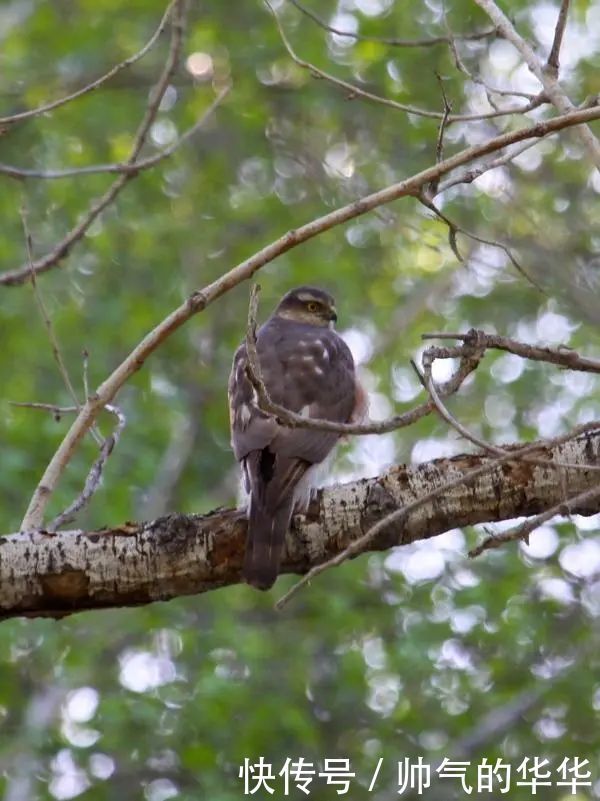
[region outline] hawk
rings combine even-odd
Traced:
[[[236,459],[241,463],[245,488],[249,494],[248,529],[243,574],[248,583],[260,589],[269,589],[277,578],[285,537],[294,511],[307,507],[315,482],[317,469],[333,448],[340,435],[334,432],[287,427],[259,409],[256,392],[246,374],[247,358],[246,347],[243,342],[235,353],[228,388],[232,447]],[[349,348],[333,329],[337,316],[333,297],[321,289],[309,286],[302,286],[288,292],[257,334],[257,350],[263,381],[271,399],[276,403],[301,415],[343,423],[360,419],[365,409],[365,395],[356,380],[353,359]]]

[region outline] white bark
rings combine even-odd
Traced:
[[[235,510],[218,511],[203,515],[173,515],[145,523],[129,523],[106,530],[17,533],[0,538],[0,617],[45,615],[57,617],[86,609],[141,604],[209,590],[239,582],[245,535],[245,514]],[[401,525],[390,526],[368,548],[379,551],[436,535],[456,527],[538,514],[584,491],[598,486],[599,471],[585,469],[585,465],[600,465],[600,432],[588,433],[559,446],[536,453],[536,457],[583,466],[579,470],[521,461],[497,464],[469,485],[460,485],[413,511]],[[424,498],[439,485],[482,465],[489,457],[463,455],[448,459],[440,459],[414,467],[397,466],[380,476],[322,490],[306,516],[298,516],[288,537],[282,572],[302,573],[340,552],[378,521],[417,498]],[[573,510],[587,515],[600,511],[600,501],[590,506]]]

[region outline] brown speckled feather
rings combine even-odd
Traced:
[[[282,426],[257,408],[255,392],[245,373],[246,349],[243,343],[235,353],[229,384],[229,393],[232,445],[236,459],[242,463],[247,491],[250,495],[249,528],[244,573],[249,582],[263,589],[270,587],[276,578],[284,540],[294,508],[298,483],[312,466],[324,460],[340,437],[335,433]],[[339,422],[350,421],[357,403],[353,358],[347,346],[332,329],[274,315],[260,329],[257,336],[257,350],[264,382],[273,401],[297,413]]]

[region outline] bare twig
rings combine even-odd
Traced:
[[[438,131],[438,136],[436,146],[436,163],[443,161],[444,149],[444,135],[452,110],[452,105],[448,99],[444,85],[444,80],[440,74],[436,73],[442,96],[444,108],[443,114]]]
[[[579,110],[520,130],[500,135],[480,145],[470,147],[402,181],[352,202],[285,234],[261,249],[202,289],[194,293],[147,334],[86,402],[47,467],[31,500],[23,529],[32,530],[40,527],[44,510],[48,500],[79,442],[105,404],[110,403],[123,384],[143,365],[146,360],[163,342],[192,317],[241,282],[250,278],[262,267],[278,256],[323,232],[399,198],[418,194],[422,187],[434,179],[475,159],[517,142],[540,137],[569,126],[600,118],[600,108],[594,107]]]
[[[298,56],[291,45],[276,13],[267,0],[264,1],[273,15],[285,48],[292,59],[298,66],[309,71],[316,76],[347,92],[349,98],[359,97],[397,110],[423,117],[442,120],[446,117],[446,124],[469,121],[491,119],[514,114],[524,114],[540,106],[545,101],[541,95],[536,96],[525,105],[475,114],[448,114],[398,102],[391,99],[372,93],[342,79],[336,77]]]
[[[117,422],[114,430],[102,443],[99,456],[93,464],[86,479],[82,492],[70,505],[49,524],[49,530],[53,531],[74,520],[77,515],[89,502],[100,485],[105,465],[118,441],[126,423],[125,416],[120,408],[108,403],[104,408],[110,413],[116,416]]]
[[[436,163],[440,163],[443,159],[444,151],[444,136],[452,109],[452,106],[447,97],[444,85],[444,80],[440,74],[436,72],[436,76],[439,83],[443,101],[444,110],[442,118],[439,125],[436,146]],[[435,196],[439,183],[439,178],[431,183],[425,191],[425,194]],[[451,234],[450,239],[451,246],[460,262],[462,260],[456,247],[456,243]]]
[[[503,155],[481,163],[479,166],[473,167],[465,171],[454,178],[449,179],[438,186],[437,194],[441,194],[453,187],[460,184],[467,184],[471,183],[485,173],[491,170],[508,164],[525,151],[537,145],[537,141],[530,141],[511,149]]]
[[[63,414],[72,413],[80,411],[81,406],[61,406],[53,404],[34,402],[25,402],[9,401],[9,405],[20,408],[28,408],[49,411],[53,413],[58,420]]]
[[[573,508],[577,508],[596,500],[600,495],[600,487],[595,487],[584,492],[580,493],[525,521],[519,525],[507,531],[487,537],[477,546],[469,551],[469,558],[475,558],[487,550],[498,548],[509,541],[522,540],[529,544],[529,535],[546,521],[557,515],[567,516],[571,514]]]
[[[304,6],[297,0],[289,0],[300,12],[312,20],[324,30],[338,36],[351,38],[355,40],[378,43],[393,46],[409,48],[428,47],[439,45],[449,44],[449,39],[446,35],[412,40],[397,38],[369,36],[342,30],[328,24],[314,12]],[[461,34],[457,34],[455,38],[467,41],[476,41],[491,37],[497,34],[495,27],[484,31]]]
[[[146,112],[138,129],[128,163],[134,163],[145,141],[171,77],[177,66],[181,51],[183,35],[185,0],[175,0],[173,7],[171,44],[164,68],[150,96]],[[60,475],[63,471],[72,451],[68,452],[67,461],[62,461],[65,457],[65,451],[57,458],[61,451],[60,446],[34,493],[21,526],[24,531],[41,527],[45,507]],[[66,237],[58,248],[62,252],[66,252],[75,239],[80,237],[85,229],[104,207],[109,205],[126,183],[132,178],[133,174],[120,175],[111,187],[92,208],[85,219]],[[85,418],[87,423],[81,434],[91,427],[99,410],[107,405],[111,398],[99,403],[97,397],[93,398],[88,397],[76,421]],[[31,274],[39,270],[39,262],[32,265]],[[94,414],[89,415],[90,409],[94,409]],[[80,231],[75,238],[74,231]]]
[[[80,240],[93,222],[105,208],[109,206],[128,182],[137,175],[137,171],[122,173],[101,197],[94,201],[79,223],[62,239],[50,253],[30,265],[26,265],[16,270],[0,274],[0,284],[9,285],[21,284],[29,280],[34,272],[38,274],[54,267],[67,255],[73,245]],[[134,165],[148,135],[151,126],[158,112],[160,103],[178,63],[181,51],[183,33],[185,0],[175,0],[172,11],[172,30],[171,45],[163,71],[151,93],[145,113],[136,133],[130,155],[126,163],[130,166]]]
[[[488,453],[498,456],[503,456],[510,452],[507,448],[495,445],[474,434],[455,418],[442,401],[432,377],[432,366],[436,358],[456,358],[453,353],[448,354],[446,350],[433,347],[426,350],[422,358],[424,371],[422,374],[415,362],[411,360],[412,365],[420,381],[427,390],[434,404],[437,411],[446,422],[463,437]],[[572,470],[582,469],[588,471],[600,471],[600,465],[581,464],[538,458],[526,455],[514,460],[517,461],[524,461],[529,463],[561,470],[567,469]]]
[[[74,388],[70,379],[66,365],[63,359],[60,347],[53,325],[44,303],[42,295],[38,287],[35,274],[33,267],[32,246],[32,242],[27,219],[27,209],[23,204],[20,211],[26,248],[27,263],[31,271],[31,283],[35,299],[46,329],[51,346],[53,356],[61,376],[69,394],[78,408],[80,408],[80,403]]]
[[[569,8],[570,4],[570,0],[562,0],[555,29],[553,41],[551,49],[546,66],[548,70],[552,71],[555,76],[558,76],[559,68],[559,61],[560,51],[566,26]]]
[[[423,354],[423,374],[419,369],[416,363],[411,360],[411,364],[421,382],[427,390],[432,400],[439,415],[466,440],[471,442],[487,452],[496,455],[503,455],[507,452],[502,448],[494,445],[473,434],[454,417],[443,403],[438,393],[431,372],[435,356],[430,352],[434,349],[430,349]]]
[[[264,411],[263,404],[272,406],[272,402],[265,387],[260,366],[257,349],[257,323],[258,303],[261,287],[259,284],[254,284],[251,288],[248,309],[247,328],[245,341],[248,360],[247,361],[248,378],[257,391],[258,395],[259,404]]]
[[[126,417],[120,408],[111,404],[107,404],[104,409],[118,418],[114,432],[105,439],[100,441],[100,455],[93,464],[90,470],[83,489],[81,493],[75,501],[49,524],[48,530],[53,531],[62,525],[72,521],[76,515],[89,501],[99,487],[105,465],[108,459],[117,443],[126,424]],[[61,419],[62,415],[81,411],[79,406],[60,406],[46,403],[30,402],[9,402],[12,407],[27,408],[51,412],[57,421]]]
[[[496,111],[500,110],[496,101],[493,95],[516,97],[521,97],[531,102],[535,100],[540,100],[540,105],[548,102],[548,98],[539,94],[535,95],[514,90],[501,89],[491,86],[480,76],[472,73],[467,67],[459,53],[456,41],[457,37],[453,33],[450,28],[447,15],[444,8],[444,24],[446,28],[448,36],[448,43],[451,50],[456,68],[473,83],[481,87],[484,91],[489,104]]]
[[[230,86],[225,86],[219,93],[194,124],[172,143],[151,156],[131,163],[127,162],[101,165],[94,165],[58,170],[38,170],[26,168],[21,168],[10,165],[0,164],[0,173],[19,180],[34,178],[51,180],[62,179],[77,176],[104,173],[108,173],[134,176],[157,165],[162,161],[168,158],[202,128],[226,96],[230,90]],[[42,272],[38,268],[37,272]]]
[[[505,455],[492,458],[484,464],[434,488],[429,492],[393,512],[370,527],[366,533],[351,543],[346,549],[330,559],[312,568],[285,594],[276,603],[276,609],[282,609],[300,589],[321,573],[340,564],[364,551],[366,547],[390,527],[402,525],[411,513],[425,504],[434,500],[458,485],[470,485],[480,477],[503,463],[512,461],[537,450],[551,448],[588,432],[600,429],[600,421],[580,425],[568,433],[542,443],[532,443],[512,450]],[[600,489],[594,487],[594,492],[600,493]]]
[[[422,334],[422,339],[446,339],[463,341],[472,340],[475,335],[484,348],[502,350],[530,360],[541,361],[584,372],[600,373],[600,362],[595,360],[580,356],[576,351],[565,348],[554,348],[525,344],[510,338],[471,329],[467,334],[439,332]]]
[[[460,233],[476,242],[490,246],[501,250],[507,257],[518,272],[533,286],[540,292],[545,294],[543,289],[526,271],[516,258],[509,247],[498,241],[485,238],[466,229],[452,221],[446,214],[439,209],[429,196],[424,194],[419,197],[420,202],[432,211],[443,222],[448,226],[449,234],[449,243],[455,255],[460,262],[464,261],[458,249],[456,235]]]
[[[113,67],[106,73],[94,81],[74,92],[64,97],[30,110],[4,117],[0,117],[0,126],[11,125],[43,114],[53,110],[97,89],[124,69],[132,65],[143,57],[154,45],[164,30],[176,0],[171,0],[156,30],[146,44],[137,52]]]
[[[367,423],[339,423],[324,419],[305,417],[272,401],[263,381],[256,346],[256,319],[260,286],[253,285],[250,296],[246,337],[247,363],[247,375],[257,394],[258,405],[261,410],[276,417],[284,425],[294,428],[306,428],[314,430],[329,431],[347,435],[381,434],[414,424],[418,420],[430,413],[436,407],[432,401],[427,401],[409,411],[382,421]],[[483,352],[478,349],[472,341],[465,343],[465,348],[456,348],[456,354],[461,360],[457,371],[439,390],[445,396],[456,392],[465,379],[477,366]]]
[[[494,0],[475,0],[476,4],[486,12],[503,37],[513,44],[521,54],[529,68],[541,83],[548,98],[561,114],[569,113],[575,107],[563,89],[552,69],[546,69],[528,42],[518,33],[510,20],[498,6]],[[587,124],[574,132],[586,150],[593,164],[600,170],[600,143]]]
[[[83,381],[84,393],[85,398],[88,398],[90,393],[89,392],[88,369],[89,365],[89,353],[85,348],[82,353],[83,361],[83,373],[82,377]]]

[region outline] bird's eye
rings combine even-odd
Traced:
[[[309,312],[313,313],[317,312],[319,307],[317,303],[315,302],[310,302],[307,304],[307,308]]]

